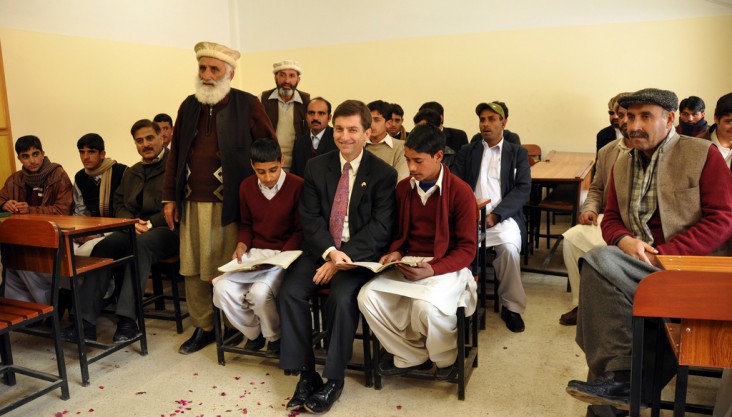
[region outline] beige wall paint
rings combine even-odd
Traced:
[[[724,56],[725,40],[732,36],[732,16],[661,22],[615,24],[408,39],[243,54],[233,85],[256,94],[272,86],[271,63],[283,59],[298,59],[305,67],[300,87],[305,91],[328,98],[335,105],[347,98],[396,101],[404,107],[408,122],[423,101],[438,100],[446,107],[446,125],[466,130],[471,135],[478,130],[474,109],[477,102],[497,99],[506,101],[511,111],[508,128],[519,133],[525,143],[538,143],[546,153],[551,150],[593,151],[596,131],[608,124],[605,112],[608,98],[617,92],[652,86],[675,90],[680,97],[696,94],[706,99],[710,114],[718,97],[732,90],[732,56]],[[195,63],[191,49],[172,48],[5,29],[0,29],[14,136],[37,134],[43,141],[48,155],[72,173],[81,168],[74,142],[85,133],[98,132],[106,139],[109,156],[130,165],[138,160],[128,129],[135,120],[163,111],[175,116],[180,101],[192,91]]]
[[[481,101],[501,100],[506,102],[510,110],[508,129],[520,133],[523,143],[538,143],[545,153],[553,149],[561,150],[594,151],[596,132],[608,124],[606,109],[608,99],[618,92],[654,87],[674,90],[680,98],[692,95],[703,96],[711,113],[718,97],[732,90],[732,55],[724,53],[726,40],[732,38],[732,16],[661,22],[618,24],[516,31],[364,43],[248,54],[243,62],[244,70],[253,74],[244,78],[244,87],[254,88],[271,81],[271,75],[258,69],[271,67],[272,62],[286,58],[300,60],[305,70],[299,87],[305,91],[328,98],[335,105],[344,99],[353,98],[369,101],[379,99],[401,103],[410,127],[412,117],[422,102],[437,100],[446,108],[446,125],[463,129],[471,135],[478,131],[474,107]]]

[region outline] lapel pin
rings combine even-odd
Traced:
[[[361,187],[366,187],[366,182],[362,182]]]

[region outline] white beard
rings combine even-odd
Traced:
[[[229,92],[231,88],[231,80],[228,75],[215,82],[213,86],[204,84],[202,80],[196,75],[195,83],[196,89],[195,96],[200,103],[210,105],[214,105],[221,101]]]
[[[278,88],[278,93],[280,96],[281,97],[290,97],[294,95],[294,89],[292,89]]]

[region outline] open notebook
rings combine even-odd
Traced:
[[[398,264],[402,264],[407,266],[414,267],[418,266],[418,264],[422,262],[426,262],[432,259],[431,257],[427,257],[421,258],[410,257],[408,261],[404,261],[402,260],[389,263],[383,265],[378,262],[353,262],[349,264],[353,265],[366,268],[376,273],[380,272],[393,266]],[[341,264],[347,264],[345,263],[338,263]]]
[[[294,250],[290,251],[284,251],[271,257],[253,260],[242,259],[242,263],[240,263],[235,259],[218,268],[219,271],[224,273],[228,272],[249,271],[259,269],[263,267],[279,266],[285,269],[289,267],[303,252],[300,250]]]

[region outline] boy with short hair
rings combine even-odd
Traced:
[[[255,140],[251,148],[251,164],[255,174],[242,181],[239,191],[241,220],[239,226],[238,242],[232,258],[241,262],[242,258],[253,260],[271,257],[282,251],[296,250],[300,248],[303,236],[298,207],[304,182],[301,178],[283,171],[284,158],[277,140],[269,138]],[[270,269],[228,273],[214,279],[213,303],[222,310],[231,323],[248,338],[245,349],[258,352],[268,340],[267,354],[273,356],[279,355],[280,321],[275,300],[285,271],[282,267],[274,267]]]
[[[358,298],[359,307],[374,333],[390,355],[386,355],[379,366],[382,375],[401,375],[413,369],[428,370],[435,363],[437,367],[436,378],[445,380],[454,378],[457,370],[454,364],[457,357],[457,318],[455,314],[459,305],[467,306],[466,316],[474,312],[477,298],[476,286],[469,267],[475,256],[477,242],[475,198],[469,186],[453,174],[442,162],[445,145],[444,135],[434,126],[428,124],[418,126],[410,133],[405,144],[405,155],[411,177],[401,181],[395,189],[398,209],[398,232],[387,253],[379,261],[383,264],[400,260],[418,262],[414,267],[401,264],[378,275],[361,288]],[[428,257],[426,262],[414,257]]]
[[[59,164],[53,163],[45,156],[40,139],[36,136],[28,135],[19,138],[15,144],[15,149],[22,168],[9,177],[0,191],[0,210],[17,214],[47,214],[70,215],[72,210],[73,201],[72,196],[72,185],[67,174]],[[49,304],[51,300],[51,280],[49,274],[41,274],[33,272],[8,269],[6,273],[6,284],[5,297],[44,304]]]

